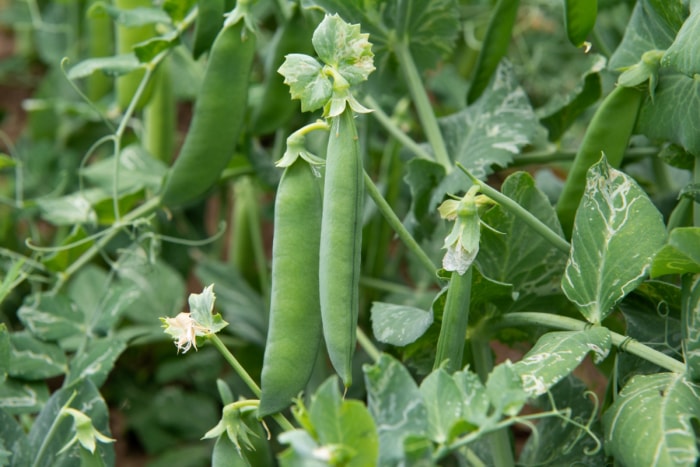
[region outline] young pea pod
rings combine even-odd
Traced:
[[[321,341],[321,318],[318,288],[319,278],[319,249],[322,213],[320,184],[308,163],[299,159],[286,168],[278,187],[275,204],[270,315],[270,319],[261,378],[262,393],[258,413],[259,418],[279,411],[289,406],[292,401],[305,387],[312,373]]]
[[[340,116],[333,117],[327,150],[320,252],[320,295],[323,332],[331,362],[347,388],[352,383],[352,360],[356,343],[356,329],[358,316],[359,286],[362,221],[361,217],[363,200],[364,182],[357,132],[351,108],[347,106]]]
[[[179,155],[171,169],[162,189],[161,198],[162,203],[167,206],[177,206],[190,202],[204,193],[215,184],[234,152],[245,115],[248,95],[249,75],[255,51],[256,39],[254,34],[246,28],[243,21],[239,19],[237,23],[224,26],[217,36],[211,49],[200,93],[195,103],[192,122]]]
[[[597,110],[586,132],[569,173],[556,207],[558,215],[564,231],[570,236],[574,221],[574,217],[585,188],[586,174],[589,168],[600,159],[602,153],[605,153],[607,159],[611,166],[618,167],[622,161],[628,142],[636,123],[637,116],[643,97],[643,93],[635,88],[618,86],[608,95]]]

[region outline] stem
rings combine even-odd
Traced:
[[[367,106],[372,109],[371,115],[377,119],[383,126],[400,144],[420,158],[431,160],[433,159],[432,155],[402,131],[398,126],[381,108],[377,101],[372,96],[368,96],[366,99]]]
[[[515,465],[513,455],[513,451],[507,426],[505,426],[495,431],[491,432],[486,435],[494,465],[502,466],[506,467]],[[474,337],[471,341],[471,345],[475,369],[481,380],[485,382],[494,365],[490,346],[487,340]]]
[[[362,329],[358,327],[357,330],[357,340],[363,349],[370,357],[375,363],[380,359],[381,353],[372,342]]]
[[[238,375],[251,390],[256,397],[260,398],[261,394],[261,389],[245,369],[223,343],[216,333],[208,335],[209,340],[219,351]],[[289,431],[294,429],[294,426],[280,413],[273,415],[273,418],[284,430]]]
[[[570,245],[566,240],[519,204],[470,174],[459,162],[457,166],[471,178],[472,182],[480,186],[480,191],[495,201],[536,231],[546,240],[559,250],[568,255],[570,251]]]
[[[445,369],[449,374],[461,369],[468,322],[471,295],[472,273],[472,266],[463,275],[456,272],[452,272],[446,299],[433,369],[439,368],[446,360]]]
[[[513,327],[526,325],[539,326],[544,326],[566,330],[579,331],[587,329],[590,325],[589,323],[572,318],[547,313],[535,312],[517,312],[504,315],[499,323],[499,327]],[[683,363],[663,353],[653,349],[627,336],[611,331],[612,343],[624,351],[630,353],[646,360],[669,371],[677,373],[684,373],[686,369]]]
[[[406,246],[418,259],[423,266],[431,275],[436,284],[441,285],[441,281],[436,273],[438,268],[434,265],[432,261],[408,231],[383,197],[369,175],[365,170],[364,175],[365,186],[368,193],[386,220]]]
[[[62,409],[69,407],[70,405],[77,395],[77,391],[73,391],[72,395],[71,395],[58,413],[42,442],[34,461],[31,467],[37,467],[41,465],[46,465],[40,461],[42,461],[51,440],[56,433],[58,427],[61,421],[67,416]]]
[[[435,160],[443,166],[449,174],[452,168],[452,164],[429,99],[417,68],[406,41],[401,40],[396,42],[394,49],[402,70],[406,78],[407,84],[416,107],[419,119],[435,155]]]

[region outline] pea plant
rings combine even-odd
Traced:
[[[176,465],[180,466],[697,465],[700,404],[700,21],[699,0],[440,0],[367,2],[356,0],[132,0],[61,2],[25,0],[0,11],[0,20],[14,35],[15,54],[0,70],[3,82],[25,77],[33,84],[20,133],[0,132],[0,259],[0,466]]]

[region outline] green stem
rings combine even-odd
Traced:
[[[568,255],[570,251],[570,246],[569,242],[516,202],[501,193],[487,184],[471,175],[460,163],[458,167],[466,173],[471,179],[473,183],[479,185],[481,192],[498,203],[532,228],[555,247],[564,253]]]
[[[405,40],[400,40],[395,45],[395,53],[404,74],[422,126],[435,155],[435,160],[443,166],[448,173],[452,170],[452,164],[435,115],[418,70]]]
[[[537,312],[517,312],[504,315],[498,325],[500,327],[515,327],[527,325],[538,326],[543,326],[566,330],[579,331],[589,328],[590,324],[586,322],[572,318],[553,314]],[[637,356],[646,360],[669,371],[677,373],[684,373],[686,369],[683,363],[665,354],[634,340],[627,336],[610,331],[613,344],[624,351]]]
[[[372,109],[371,115],[377,119],[389,133],[392,136],[402,145],[407,149],[415,154],[417,157],[425,159],[432,160],[433,158],[429,152],[428,152],[422,147],[402,131],[394,121],[381,108],[377,101],[371,96],[365,98],[368,108]]]
[[[463,274],[452,272],[447,294],[434,363],[435,370],[445,363],[445,370],[450,373],[461,370],[468,322],[471,295],[472,273],[472,268],[471,267]]]
[[[414,295],[415,290],[402,284],[382,279],[363,276],[360,279],[360,284],[364,287],[381,291],[389,294],[408,295]]]
[[[515,465],[508,427],[501,428],[486,435],[494,465],[509,467]],[[481,380],[485,382],[494,365],[491,349],[487,340],[478,338],[472,338],[471,345],[473,358],[475,369]]]
[[[433,278],[436,284],[441,285],[441,281],[436,273],[438,269],[429,257],[413,237],[404,226],[401,221],[383,197],[369,175],[364,171],[365,188],[377,207],[390,225],[409,250],[418,258],[420,262]]]
[[[211,334],[207,337],[232,367],[238,375],[251,390],[256,397],[260,399],[261,393],[261,389],[235,357],[224,344],[220,338],[215,334]],[[286,419],[282,414],[276,414],[272,417],[286,432],[294,429],[293,424]]]
[[[372,342],[362,329],[358,327],[357,330],[357,340],[360,345],[375,363],[380,359],[381,353]]]
[[[47,449],[51,441],[54,436],[61,421],[67,416],[63,410],[59,410],[57,415],[43,440],[32,465],[32,467],[37,467],[41,465],[47,465],[42,462]],[[68,399],[61,409],[68,408],[77,395],[77,391],[73,391],[72,395]]]
[[[270,296],[270,281],[267,266],[267,259],[265,253],[259,215],[259,205],[256,187],[251,179],[246,178],[247,202],[246,200],[248,218],[249,236],[251,241],[256,269],[262,295],[268,300]]]

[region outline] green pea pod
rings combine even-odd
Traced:
[[[192,122],[179,155],[172,167],[162,189],[161,198],[163,204],[171,207],[187,203],[198,198],[215,184],[234,152],[243,123],[246,110],[250,70],[254,56],[256,42],[255,35],[245,28],[244,21],[222,28],[212,46],[204,76],[201,90],[195,104]]]
[[[223,24],[224,20],[225,4],[224,0],[198,0],[198,14],[195,23],[194,36],[192,50],[192,56],[196,59],[204,53],[209,50]]]
[[[349,105],[340,116],[333,118],[327,149],[320,251],[320,292],[323,332],[331,362],[347,388],[352,383],[352,360],[356,343],[356,330],[358,315],[360,261],[362,228],[361,221],[364,181],[356,126]]]
[[[455,271],[452,275],[447,293],[434,364],[434,369],[438,368],[447,360],[445,370],[451,373],[462,369],[462,362],[470,309],[472,277],[472,269],[471,267],[462,275]]]
[[[643,97],[643,93],[635,88],[618,86],[608,95],[597,110],[587,129],[567,178],[556,207],[558,215],[564,231],[570,236],[574,221],[575,214],[585,188],[587,170],[600,159],[603,152],[607,159],[611,166],[618,167],[621,163],[631,135],[634,129],[638,113]]]
[[[306,161],[298,160],[286,168],[278,187],[275,204],[270,313],[270,319],[261,378],[261,388],[262,392],[258,414],[261,417],[277,412],[289,406],[294,398],[304,389],[312,373],[321,341],[321,319],[318,286],[319,280],[319,250],[322,206],[320,185]]]

